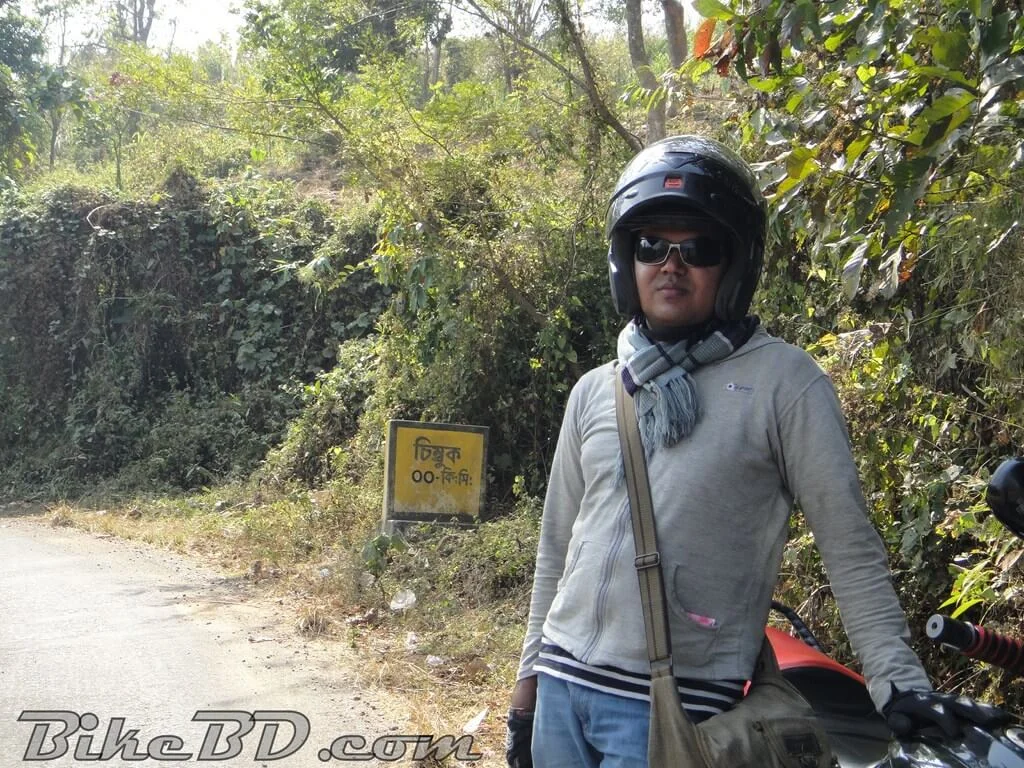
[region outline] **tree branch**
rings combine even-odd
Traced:
[[[613,129],[633,151],[639,151],[643,146],[639,138],[627,130],[612,112],[603,99],[594,79],[592,66],[583,46],[579,34],[569,16],[563,0],[558,0],[555,4],[558,9],[560,18],[572,42],[586,79],[581,79],[562,64],[546,53],[514,33],[489,16],[476,0],[465,0],[480,18],[500,33],[540,58],[553,67],[567,79],[586,93],[592,105],[605,124]]]
[[[554,5],[558,12],[559,20],[570,39],[585,78],[584,89],[604,122],[611,127],[624,141],[633,152],[638,152],[643,148],[643,144],[639,138],[626,129],[610,110],[600,94],[593,68],[580,31],[573,20],[565,0],[554,0]]]

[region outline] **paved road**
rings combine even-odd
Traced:
[[[228,580],[181,557],[136,543],[43,525],[36,519],[0,517],[0,768],[29,765],[53,766],[194,765],[299,768],[328,765],[384,765],[376,760],[336,759],[321,751],[343,735],[360,735],[369,739],[409,732],[402,706],[356,687],[341,645],[305,641],[295,633],[283,605],[254,595],[246,582]],[[226,737],[240,728],[228,715],[214,715],[222,724],[192,721],[196,711],[294,711],[309,720],[311,732],[302,747],[289,757],[255,760],[259,739],[276,725],[259,721],[241,741],[241,753],[235,758],[200,762],[203,740],[221,727],[221,738],[209,745],[214,753],[233,750]],[[68,721],[67,756],[40,762],[23,762],[37,728],[36,755],[60,753],[60,733],[66,728],[55,714],[49,723],[17,720],[23,711],[63,711]],[[296,728],[282,720],[267,757],[287,751]],[[124,747],[113,760],[99,761],[105,738],[115,752],[120,734]],[[155,759],[161,747],[164,755],[192,754],[188,761]],[[358,741],[336,752],[359,753]],[[133,752],[144,759],[125,761]],[[119,735],[116,718],[125,719]],[[160,736],[179,736],[180,743]]]

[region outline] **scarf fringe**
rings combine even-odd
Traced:
[[[687,373],[681,376],[671,378],[662,385],[648,385],[643,388],[642,405],[642,415],[640,419],[640,429],[647,457],[649,460],[656,447],[669,447],[690,434],[695,427],[700,415],[696,389],[692,377]]]

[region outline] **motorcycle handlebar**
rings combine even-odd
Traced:
[[[926,630],[928,637],[937,642],[957,649],[966,656],[993,664],[1016,676],[1024,675],[1024,645],[1021,641],[984,628],[984,627],[937,614],[928,619]]]

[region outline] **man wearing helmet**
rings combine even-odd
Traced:
[[[686,712],[695,723],[729,708],[740,696],[758,655],[794,502],[800,504],[820,550],[852,644],[861,661],[872,699],[893,725],[914,726],[939,716],[928,678],[909,645],[909,630],[890,581],[884,548],[867,515],[838,400],[827,376],[806,352],[767,334],[747,312],[762,269],[767,208],[752,172],[738,156],[719,143],[697,136],[676,136],[647,147],[626,166],[614,190],[607,213],[611,294],[617,310],[631,319],[618,337],[617,360],[586,373],[571,391],[560,433],[546,496],[528,627],[509,719],[508,762],[513,768],[646,767],[649,666],[634,555],[631,520],[614,407],[614,376],[620,376],[636,407],[647,461],[668,604],[674,670]]]

